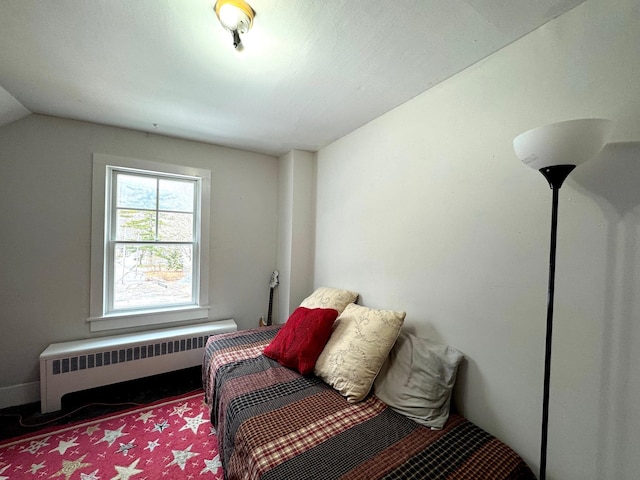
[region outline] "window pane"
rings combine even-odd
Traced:
[[[194,182],[190,181],[185,181],[161,179],[159,182],[159,209],[164,210],[184,212],[193,212],[194,198]]]
[[[117,244],[115,250],[114,289],[113,310],[189,304],[193,303],[192,250],[192,245],[135,245]]]
[[[156,228],[155,221],[155,212],[123,209],[118,209],[116,213],[116,240],[123,241],[154,241]]]
[[[178,213],[160,212],[159,215],[158,240],[163,241],[185,241],[189,242],[193,240],[193,215],[189,213]]]
[[[156,209],[157,179],[143,176],[121,174],[117,174],[117,207],[121,208],[140,209]]]

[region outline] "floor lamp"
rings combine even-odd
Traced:
[[[513,141],[515,152],[523,163],[541,172],[548,182],[552,192],[552,208],[547,313],[542,422],[540,465],[539,480],[546,480],[547,441],[552,336],[554,299],[558,201],[559,191],[564,181],[576,166],[593,158],[605,145],[612,129],[612,124],[609,120],[599,119],[579,119],[556,123],[533,129],[519,135]]]

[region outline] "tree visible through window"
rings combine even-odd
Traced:
[[[197,180],[154,175],[146,173],[113,170],[110,233],[112,240],[110,264],[112,273],[109,283],[112,293],[108,310],[114,311],[153,307],[192,304],[195,300],[193,273],[193,261],[196,235],[194,218],[196,205]]]

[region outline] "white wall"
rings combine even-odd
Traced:
[[[284,323],[293,311],[312,290],[314,247],[313,240],[315,232],[314,228],[315,168],[315,155],[307,151],[292,150],[279,159],[279,186],[278,267],[280,274],[280,283],[275,297],[278,305],[278,315],[274,317],[274,323]]]
[[[88,324],[89,304],[92,152],[186,165],[212,170],[210,252],[210,319],[234,318],[240,329],[257,326],[259,315],[266,313],[268,285],[267,281],[276,264],[278,159],[264,155],[93,124],[36,115],[32,115],[0,128],[0,332],[0,394],[9,395],[12,386],[25,386],[29,392],[37,392],[31,383],[38,381],[38,355],[51,343],[90,337]]]
[[[365,306],[407,310],[406,325],[419,333],[453,345],[467,354],[455,400],[465,415],[511,445],[537,471],[539,451],[551,194],[544,177],[517,161],[511,139],[529,128],[570,118],[603,117],[616,121],[613,143],[600,157],[573,173],[561,191],[549,439],[548,479],[636,479],[640,468],[640,379],[637,372],[640,361],[640,87],[640,3],[636,0],[590,0],[490,57],[318,152],[315,286],[336,285],[357,289]]]

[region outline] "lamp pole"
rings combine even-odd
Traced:
[[[544,382],[543,399],[540,468],[539,480],[545,480],[546,476],[547,442],[549,401],[552,343],[555,279],[555,270],[557,235],[558,207],[559,191],[564,181],[576,165],[558,165],[543,168],[539,170],[547,180],[552,191],[552,205],[549,266],[548,294],[545,351]]]
[[[547,180],[553,193],[552,206],[550,252],[546,334],[541,445],[539,480],[545,480],[546,472],[550,374],[551,366],[552,338],[555,282],[555,269],[559,191],[564,181],[576,166],[594,157],[605,145],[612,129],[612,122],[604,119],[590,118],[563,121],[529,130],[519,135],[514,139],[513,144],[517,155],[524,164],[539,171]]]

